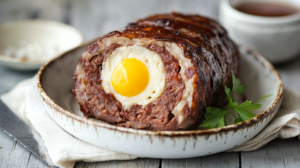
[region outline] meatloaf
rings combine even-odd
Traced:
[[[91,117],[119,126],[137,129],[156,130],[184,130],[193,129],[203,122],[206,107],[222,107],[227,101],[223,86],[232,87],[232,72],[237,75],[239,67],[239,53],[237,47],[227,34],[226,30],[215,21],[199,15],[186,15],[178,13],[164,14],[153,15],[129,24],[122,32],[114,31],[105,35],[88,47],[87,51],[83,53],[79,61],[74,74],[75,87],[74,92],[83,113],[87,117]],[[113,83],[124,78],[134,78],[133,83],[124,85]]]

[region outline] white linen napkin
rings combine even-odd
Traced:
[[[133,159],[137,158],[137,156],[126,154],[105,149],[95,146],[80,140],[74,137],[65,131],[59,126],[55,122],[48,114],[42,103],[37,87],[36,76],[32,78],[28,79],[21,82],[16,86],[9,92],[1,96],[2,101],[18,116],[39,133],[43,140],[44,144],[47,149],[49,156],[51,160],[47,160],[49,165],[61,167],[66,168],[71,168],[75,165],[76,161],[95,162],[99,161],[118,160],[126,160]]]
[[[298,92],[289,90],[288,89],[284,89],[283,94],[283,100],[279,110],[275,116],[269,124],[257,135],[248,141],[241,145],[235,148],[228,150],[229,151],[252,151],[258,149],[272,140],[276,138],[286,139],[298,136],[299,140],[300,138],[300,95]]]
[[[76,138],[66,132],[53,121],[42,104],[41,99],[36,84],[36,75],[34,77],[21,82],[13,89],[0,97],[5,104],[15,113],[29,125],[37,131],[41,136],[48,151],[51,161],[47,161],[56,166],[70,168],[68,167],[73,167],[76,161],[94,162],[98,161],[119,160],[128,160],[137,158],[137,156],[116,152],[91,145]],[[252,139],[241,145],[227,151],[247,151],[256,150],[275,138],[289,138],[299,136],[300,130],[300,96],[298,93],[285,89],[283,95],[284,98],[280,109],[277,114],[267,127],[260,133]]]

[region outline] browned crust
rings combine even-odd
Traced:
[[[49,96],[47,91],[45,90],[46,88],[47,73],[50,73],[52,65],[53,65],[70,55],[67,54],[74,52],[82,47],[87,48],[87,45],[91,43],[96,40],[92,40],[85,43],[80,46],[69,51],[51,60],[42,66],[38,72],[37,77],[37,84],[39,92],[41,96],[42,100],[47,107],[52,109],[54,113],[58,114],[62,117],[69,119],[74,123],[75,122],[85,125],[94,127],[96,131],[98,129],[108,131],[112,131],[124,134],[133,135],[142,135],[152,137],[166,138],[189,137],[206,137],[207,139],[211,136],[216,135],[220,135],[237,132],[243,130],[252,128],[261,125],[266,122],[268,123],[275,115],[281,104],[283,97],[283,87],[282,80],[279,74],[271,64],[263,57],[254,51],[243,46],[239,46],[239,50],[243,53],[247,53],[253,57],[264,66],[271,71],[276,78],[276,80],[279,84],[275,101],[264,111],[259,114],[250,120],[244,121],[234,125],[229,125],[224,127],[205,130],[196,130],[174,131],[160,131],[138,130],[119,127],[109,124],[87,119],[79,116],[71,112],[66,110],[54,102]]]
[[[191,129],[197,127],[204,119],[205,107],[220,107],[226,103],[226,97],[224,91],[224,86],[231,87],[231,72],[237,75],[239,63],[239,55],[237,47],[229,38],[226,31],[215,21],[207,18],[196,15],[184,15],[177,13],[170,13],[172,14],[154,15],[130,24],[126,28],[123,32],[114,31],[102,37],[94,44],[88,48],[88,52],[92,55],[99,55],[99,47],[104,39],[114,36],[132,38],[142,38],[155,39],[159,41],[163,41],[176,43],[182,50],[183,55],[187,58],[192,60],[193,67],[195,68],[196,76],[194,83],[194,89],[192,107],[188,110],[186,110],[186,116],[185,120],[190,124],[182,124],[176,129]]]
[[[166,74],[166,86],[161,96],[144,107],[140,105],[132,105],[128,110],[124,109],[121,103],[110,93],[106,93],[102,87],[101,75],[102,67],[102,63],[107,57],[111,53],[120,46],[118,44],[114,44],[89,59],[81,57],[78,63],[82,72],[85,74],[85,78],[78,78],[77,71],[74,76],[75,84],[75,90],[73,91],[80,105],[81,111],[88,117],[93,117],[120,126],[139,129],[162,130],[177,130],[177,120],[173,119],[173,115],[171,112],[181,99],[185,86],[180,74],[179,75],[180,67],[178,61],[165,48],[154,44],[146,46],[143,46],[160,55],[163,63]],[[86,85],[84,90],[80,89],[82,82]],[[97,47],[90,45],[92,50]],[[188,106],[186,111],[190,112]]]

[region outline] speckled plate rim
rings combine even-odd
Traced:
[[[68,29],[72,29],[73,31],[77,33],[81,40],[81,44],[78,46],[74,48],[76,48],[82,45],[83,43],[84,38],[82,34],[79,30],[74,27],[71,26],[64,23],[59,22],[55,21],[39,19],[24,19],[26,20],[21,20],[5,23],[4,24],[0,26],[0,29],[3,29],[10,26],[15,24],[19,24],[23,22],[43,22],[47,24],[55,24],[59,26],[67,27]],[[33,64],[40,65],[48,62],[46,61],[34,60],[18,58],[11,57],[0,54],[0,61],[9,63],[20,64],[26,64],[31,65]],[[61,55],[60,53],[59,57]]]
[[[171,137],[178,136],[197,136],[204,135],[217,134],[223,132],[235,131],[244,128],[263,122],[263,120],[275,112],[276,107],[280,105],[283,97],[283,87],[282,80],[279,74],[275,69],[272,64],[267,61],[264,57],[250,49],[244,46],[240,45],[239,47],[239,51],[252,55],[256,59],[261,63],[267,68],[270,69],[277,79],[279,84],[278,93],[274,101],[271,106],[270,106],[264,111],[257,115],[253,118],[249,120],[241,122],[237,124],[225,126],[225,127],[209,129],[205,130],[198,130],[176,131],[159,131],[141,130],[137,130],[132,128],[128,128],[120,127],[106,123],[99,122],[81,117],[75,114],[64,109],[55,103],[47,94],[44,90],[42,84],[42,77],[47,68],[57,60],[67,55],[67,53],[71,52],[89,44],[97,40],[90,40],[75,48],[66,52],[55,58],[51,60],[42,66],[38,72],[37,79],[37,84],[41,97],[45,103],[54,108],[55,110],[68,118],[74,119],[79,122],[85,124],[90,125],[101,128],[126,133],[143,135],[154,136],[168,136],[166,137],[173,136]]]
[[[16,58],[2,55],[0,55],[0,59],[2,62],[13,63],[28,64],[42,64],[48,62],[46,61],[30,60],[26,59],[24,60],[20,58]]]

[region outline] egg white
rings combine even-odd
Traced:
[[[164,65],[161,58],[157,53],[150,50],[142,46],[136,45],[131,46],[123,46],[118,48],[111,53],[105,60],[102,65],[102,73],[101,75],[102,85],[105,92],[113,94],[118,101],[121,102],[125,109],[128,109],[131,105],[135,104],[142,105],[143,107],[158,98],[163,92],[165,85],[166,74],[164,69]],[[149,82],[147,86],[144,91],[137,95],[132,97],[128,97],[118,94],[113,88],[111,81],[111,75],[114,70],[123,60],[129,58],[134,58],[144,63],[148,70],[149,74]]]

